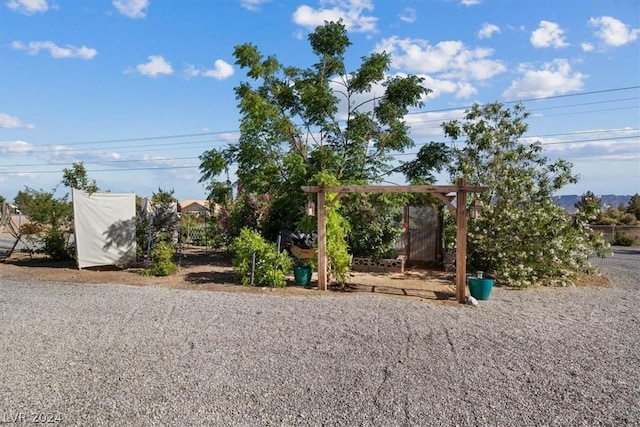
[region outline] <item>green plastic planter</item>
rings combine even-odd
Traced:
[[[294,279],[296,284],[301,286],[308,287],[310,283],[313,271],[313,267],[303,266],[294,266]]]
[[[480,278],[473,276],[467,277],[467,282],[471,296],[478,300],[488,300],[492,290],[494,283],[494,279],[488,278]]]

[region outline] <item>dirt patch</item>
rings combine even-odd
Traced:
[[[79,270],[74,262],[60,262],[52,261],[40,255],[31,256],[26,253],[15,253],[4,263],[0,263],[0,269],[15,274],[42,280],[124,284],[139,286],[158,286],[182,289],[235,292],[266,293],[281,295],[327,295],[317,289],[317,274],[313,274],[311,287],[305,288],[295,284],[292,276],[288,278],[288,285],[284,288],[262,288],[242,286],[240,278],[233,270],[230,257],[224,252],[194,247],[185,249],[180,261],[180,269],[177,274],[166,277],[145,276],[141,274],[143,265],[136,265],[128,268],[106,267],[90,268]],[[404,298],[436,301],[436,302],[457,304],[455,298],[455,273],[421,268],[409,268],[403,273],[373,273],[351,272],[348,283],[343,287],[333,283],[330,287],[331,295],[351,295],[355,293],[372,293]]]

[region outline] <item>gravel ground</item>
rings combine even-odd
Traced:
[[[478,307],[445,305],[376,295],[301,297],[179,290],[156,287],[29,281],[4,273],[0,279],[0,424],[49,419],[63,425],[243,425],[251,426],[288,425],[388,426],[431,425],[553,426],[640,425],[640,250],[618,249],[614,257],[595,261],[614,282],[613,287],[582,287],[518,291],[495,287],[489,301],[481,301]]]

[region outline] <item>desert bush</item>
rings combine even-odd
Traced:
[[[635,242],[635,238],[627,235],[624,233],[620,231],[616,231],[614,237],[614,241],[612,242],[614,245],[623,246],[632,246]]]
[[[267,241],[256,231],[245,227],[240,232],[239,236],[232,241],[229,248],[233,255],[233,266],[235,271],[241,276],[243,285],[247,286],[251,284],[251,276],[254,253],[255,255],[254,286],[273,286],[282,287],[286,286],[286,275],[293,267],[291,258],[286,252],[278,253],[276,244]]]

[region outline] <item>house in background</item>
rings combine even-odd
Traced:
[[[179,203],[180,209],[181,214],[188,214],[190,215],[206,217],[209,213],[210,202],[207,200],[184,200]]]

